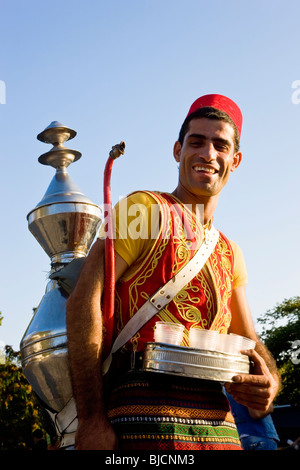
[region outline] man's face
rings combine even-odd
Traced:
[[[230,173],[236,169],[240,163],[242,156],[241,152],[234,153],[234,131],[232,127],[229,123],[223,121],[200,118],[191,121],[182,145],[177,141],[174,146],[174,156],[176,161],[180,163],[178,188],[187,195],[199,197],[202,196],[210,197],[218,195],[226,184],[228,180]]]

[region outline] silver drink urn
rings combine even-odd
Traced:
[[[61,439],[61,448],[68,448],[74,444],[77,424],[76,413],[76,407],[72,398],[72,389],[69,369],[67,345],[66,318],[66,302],[68,294],[53,278],[53,274],[86,256],[99,228],[101,221],[101,209],[87,198],[72,180],[67,171],[67,167],[81,157],[80,152],[66,148],[63,144],[76,136],[76,132],[55,121],[36,137],[41,141],[54,146],[50,151],[40,156],[38,160],[42,164],[54,167],[56,172],[43,198],[27,216],[29,230],[34,236],[52,261],[44,296],[35,311],[32,319],[21,341],[20,347],[23,372],[41,402],[47,411],[56,428],[58,435]]]

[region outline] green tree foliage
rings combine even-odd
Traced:
[[[268,348],[276,361],[282,380],[282,388],[276,399],[275,404],[300,404],[300,296],[284,300],[282,303],[276,305],[273,309],[269,310],[257,320],[263,326],[261,338]]]
[[[22,372],[20,361],[20,353],[14,351],[11,346],[5,346],[5,361],[0,362],[0,450],[23,449],[30,449],[32,446],[32,434],[35,429],[44,427],[44,420],[42,411],[33,392],[31,387]]]

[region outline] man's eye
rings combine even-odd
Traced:
[[[194,147],[198,147],[202,145],[202,142],[200,141],[193,141],[189,144]]]
[[[224,152],[228,151],[228,146],[224,144],[216,144],[215,147],[216,150]]]

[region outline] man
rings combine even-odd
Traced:
[[[138,367],[128,370],[132,351],[143,351],[146,341],[153,341],[153,328],[157,320],[179,322],[185,325],[184,345],[188,346],[188,329],[193,326],[216,330],[222,333],[230,332],[249,337],[257,342],[256,350],[247,352],[254,365],[251,375],[237,375],[233,384],[227,384],[227,389],[237,401],[248,407],[259,417],[267,413],[278,390],[279,380],[275,364],[268,352],[256,336],[245,292],[246,273],[240,248],[220,233],[216,247],[204,267],[187,286],[181,290],[173,300],[142,327],[116,355],[110,371],[115,372],[113,381],[104,387],[101,373],[102,351],[105,346],[104,321],[100,309],[104,278],[104,240],[99,238],[93,246],[83,268],[80,278],[67,303],[67,320],[70,366],[78,414],[77,449],[154,449],[167,450],[240,449],[238,436],[227,400],[220,384],[216,382],[138,371]],[[174,158],[179,164],[179,178],[177,186],[172,194],[156,192],[136,192],[119,204],[116,210],[115,268],[116,302],[114,336],[118,333],[149,297],[185,265],[201,245],[206,234],[210,232],[214,213],[222,190],[231,175],[240,165],[242,157],[239,147],[242,119],[238,106],[230,99],[220,95],[206,95],[193,102],[174,146]],[[148,235],[138,238],[131,235],[129,228],[133,221],[131,207],[139,207],[143,229]],[[153,207],[159,207],[159,216],[151,217]],[[154,224],[156,237],[151,236]],[[202,221],[198,220],[201,207]]]

